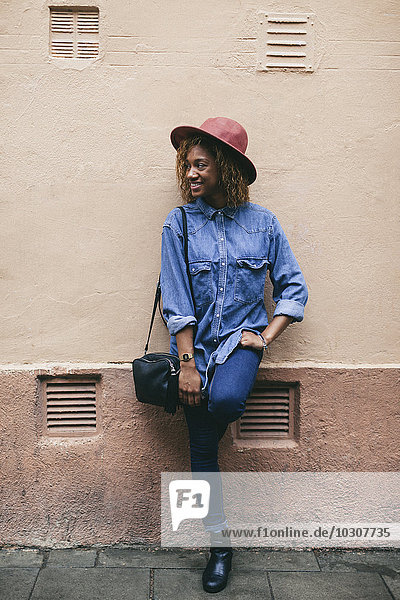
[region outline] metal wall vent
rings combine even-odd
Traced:
[[[265,71],[284,70],[307,71],[313,71],[314,37],[314,14],[294,14],[260,13],[260,32],[258,42],[258,70]]]
[[[45,404],[46,425],[47,433],[55,435],[72,433],[75,435],[82,433],[94,433],[97,429],[97,392],[98,380],[91,378],[83,379],[57,378],[53,378],[42,381]]]
[[[261,385],[256,384],[246,403],[246,409],[242,416],[236,423],[236,439],[255,439],[259,438],[268,439],[290,439],[294,438],[294,394],[295,390],[293,386]]]
[[[99,55],[99,12],[98,8],[66,7],[50,7],[50,53],[52,57],[61,58],[94,59]]]

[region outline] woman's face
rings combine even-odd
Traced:
[[[206,202],[212,205],[218,204],[218,207],[223,206],[224,199],[224,195],[219,185],[219,175],[217,166],[214,158],[210,151],[202,146],[198,145],[191,148],[188,153],[186,159],[186,176],[190,184],[191,193],[194,199],[201,196]]]

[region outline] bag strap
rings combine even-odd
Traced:
[[[190,290],[192,298],[194,308],[195,310],[195,306],[194,297],[191,278],[190,273],[188,257],[188,242],[187,219],[186,212],[183,207],[179,206],[179,208],[182,214],[182,219],[184,242],[184,251],[186,267],[189,283]],[[152,313],[147,339],[145,347],[144,354],[146,354],[148,350],[150,338],[154,321],[156,310],[158,304],[159,311],[163,321],[164,321],[165,325],[167,324],[161,310],[161,293],[160,274],[158,281],[156,289]]]
[[[161,293],[160,276],[159,277],[158,282],[157,284],[155,296],[152,313],[151,320],[144,352],[144,354],[146,354],[148,350],[151,333],[154,321],[156,310],[159,303],[161,297]]]
[[[187,219],[186,212],[183,207],[179,206],[179,208],[182,214],[182,219],[184,239],[184,248],[186,268],[187,272],[190,290],[194,308],[194,312],[196,310],[192,285],[192,281],[190,273],[189,263],[188,256],[188,238],[187,223]]]

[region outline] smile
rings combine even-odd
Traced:
[[[201,183],[199,182],[195,182],[197,183],[190,183],[191,190],[196,189],[201,186]]]

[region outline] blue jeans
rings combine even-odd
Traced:
[[[211,490],[209,512],[203,521],[206,531],[219,531],[227,525],[223,507],[222,485],[218,462],[218,443],[223,436],[229,423],[238,419],[245,410],[245,404],[254,384],[259,365],[262,357],[262,352],[254,349],[237,347],[223,364],[217,365],[208,389],[208,404],[192,407],[184,404],[184,412],[189,431],[191,463],[191,469],[193,473],[202,473],[207,472],[215,474],[207,477],[210,481]],[[204,478],[204,476],[196,475],[193,478]]]

